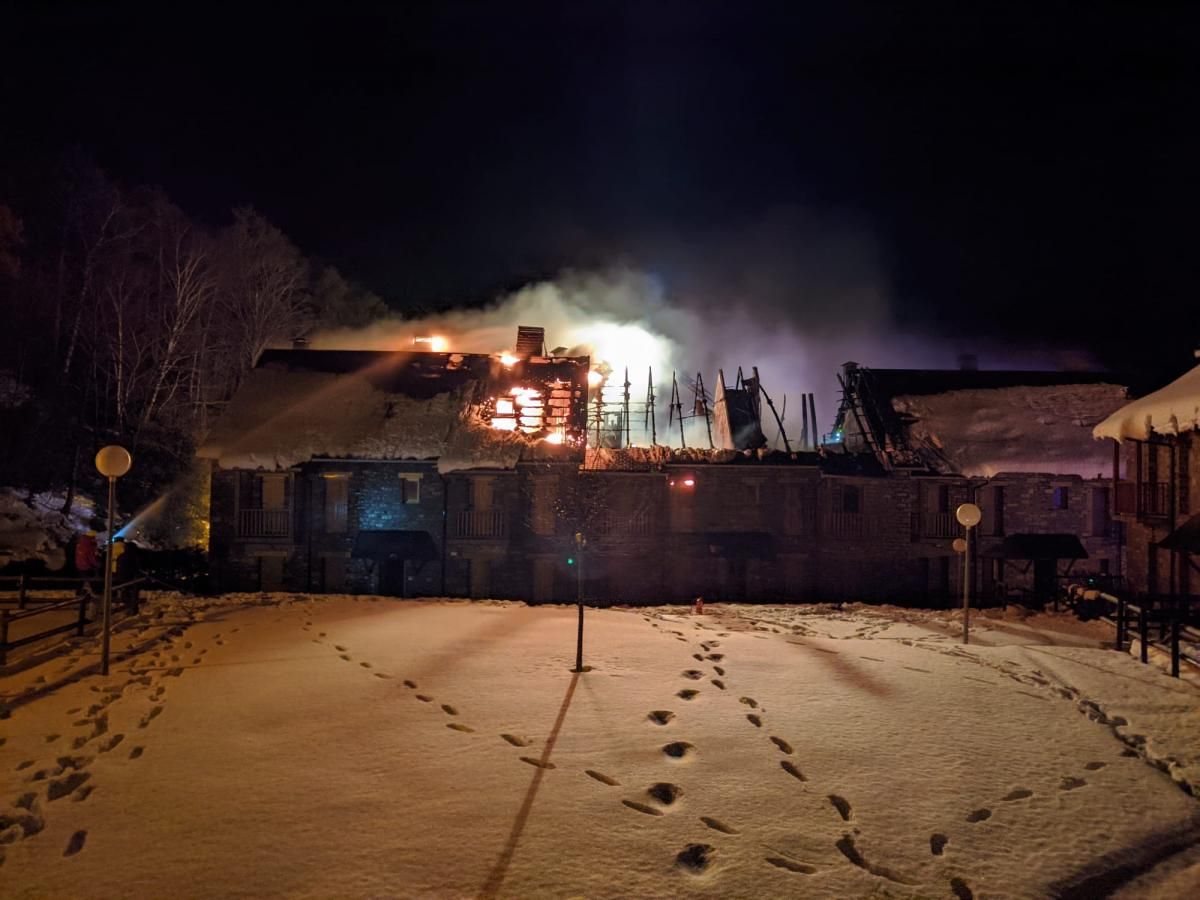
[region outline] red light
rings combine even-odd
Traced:
[[[689,487],[694,486],[695,482],[694,479],[689,478],[684,480],[683,484]]]

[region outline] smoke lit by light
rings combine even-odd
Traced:
[[[511,367],[519,361],[519,358],[506,351],[500,354],[500,362],[507,367]]]
[[[545,441],[548,443],[557,445],[564,443],[564,436],[562,432],[555,431],[546,436]]]
[[[603,381],[604,377],[600,372],[593,369],[588,372],[588,384],[593,387],[598,385]]]

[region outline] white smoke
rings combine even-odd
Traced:
[[[955,368],[962,345],[907,333],[890,315],[888,298],[871,272],[820,291],[797,292],[785,307],[779,299],[782,284],[745,284],[725,301],[710,295],[670,296],[661,278],[633,268],[621,267],[598,272],[569,272],[552,281],[531,284],[482,308],[453,310],[420,319],[389,318],[363,329],[320,332],[310,338],[315,349],[430,349],[413,343],[415,337],[439,336],[449,351],[494,354],[513,350],[519,324],[544,327],[547,351],[564,348],[567,355],[591,355],[593,367],[611,368],[610,386],[619,386],[628,367],[634,422],[641,422],[649,370],[653,370],[659,440],[678,443],[678,427],[666,435],[673,372],[678,374],[684,416],[692,411],[694,379],[699,372],[711,397],[719,369],[731,387],[740,366],[747,377],[755,366],[794,443],[799,438],[801,394],[814,392],[820,432],[829,432],[840,397],[837,375],[846,360],[877,368]],[[1016,368],[1056,367],[1045,354],[1003,360],[974,347],[983,366],[1017,362]],[[704,442],[703,425],[691,422],[687,438],[689,446]],[[764,409],[764,432],[774,440],[778,429]]]

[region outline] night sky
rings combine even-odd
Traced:
[[[1101,362],[1182,371],[1200,342],[1200,314],[1196,313],[1200,38],[1185,4],[1118,3],[797,3],[469,4],[424,4],[141,7],[62,4],[3,10],[0,149],[10,181],[28,159],[80,146],[122,182],[157,184],[199,221],[222,225],[234,205],[252,203],[305,251],[382,294],[398,309],[476,302],[561,270],[627,264],[661,275],[669,293],[714,305],[735,297],[759,316],[832,327],[857,309],[837,302],[838,282],[862,276],[886,297],[887,320],[910,331],[953,337],[969,349],[971,334],[995,341],[1093,351]]]

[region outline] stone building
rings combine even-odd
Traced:
[[[765,446],[715,449],[587,446],[588,359],[531,356],[515,361],[479,354],[393,353],[296,350],[267,352],[243,385],[199,454],[213,463],[210,558],[221,588],[572,600],[578,593],[606,602],[656,602],[694,598],[761,601],[857,600],[941,605],[962,595],[962,557],[951,546],[962,530],[953,517],[958,504],[974,500],[985,512],[977,533],[973,588],[978,596],[1035,591],[1069,569],[1116,576],[1123,570],[1119,532],[1111,525],[1110,481],[1098,477],[1108,457],[1089,429],[1126,400],[1125,390],[1096,378],[1054,373],[918,373],[847,368],[845,397],[834,429],[820,446],[788,453]]]

